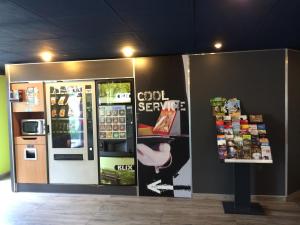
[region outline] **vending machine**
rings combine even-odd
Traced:
[[[115,80],[109,79],[109,80],[96,81],[97,101],[98,129],[98,147],[100,159],[100,184],[107,185],[136,185],[136,164],[135,153],[136,139],[134,95],[134,90],[133,79],[121,79]]]
[[[98,184],[98,166],[97,143],[96,111],[95,108],[96,104],[95,99],[95,82],[56,82],[46,84],[46,97],[47,115],[48,137],[49,178],[49,183],[64,184]]]

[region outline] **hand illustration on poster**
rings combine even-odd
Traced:
[[[191,197],[191,162],[189,144],[189,123],[187,105],[187,98],[185,82],[185,74],[183,58],[175,55],[170,57],[160,57],[142,58],[146,64],[140,65],[136,64],[137,113],[138,121],[138,134],[137,155],[139,171],[139,194],[142,196],[159,196],[182,197]]]
[[[154,150],[148,146],[144,144],[137,144],[137,150],[138,148],[137,156],[138,160],[144,165],[149,166],[154,166],[157,173],[159,173],[159,169],[163,167],[169,160],[171,165],[171,159],[172,157],[170,152],[171,146],[167,143],[160,143],[157,150]]]

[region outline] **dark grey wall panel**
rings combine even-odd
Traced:
[[[300,177],[299,173],[300,169],[300,162],[299,164],[300,156],[300,147],[299,143],[300,137],[300,92],[299,88],[300,84],[300,51],[295,51],[289,50],[288,53],[288,114],[288,135],[289,133],[288,142],[288,195],[300,189]]]
[[[252,113],[259,113],[263,114],[268,128],[274,163],[270,165],[253,165],[251,168],[252,190],[253,194],[285,195],[285,81],[284,50],[276,50],[272,51],[257,51],[200,55],[190,56],[191,86],[192,155],[193,163],[193,187],[194,192],[210,193],[233,193],[233,165],[223,164],[218,161],[216,139],[215,123],[211,113],[209,99],[216,96],[235,97],[241,100],[243,113],[247,114]]]
[[[117,59],[115,60],[103,60],[81,61],[57,62],[49,63],[27,64],[16,64],[10,65],[6,67],[6,73],[9,73],[11,82],[27,81],[50,80],[84,79],[105,78],[133,77],[133,66],[132,59]]]

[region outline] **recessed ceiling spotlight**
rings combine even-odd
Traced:
[[[52,52],[48,51],[44,51],[40,53],[40,56],[43,61],[48,62],[52,61],[52,58],[53,60],[54,54]]]
[[[222,47],[222,43],[220,42],[216,42],[215,41],[214,46],[216,49],[221,49]]]
[[[124,57],[128,57],[128,58],[133,56],[133,55],[135,51],[135,49],[134,48],[129,46],[126,46],[121,49],[123,50],[121,50],[124,56]]]

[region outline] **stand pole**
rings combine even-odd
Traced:
[[[250,165],[245,163],[238,163],[234,165],[235,186],[234,184],[234,202],[223,202],[223,206],[225,214],[239,214],[260,215],[264,215],[264,213],[263,209],[259,203],[251,203],[250,180]]]

